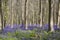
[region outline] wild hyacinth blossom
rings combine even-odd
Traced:
[[[41,29],[41,30],[48,31],[49,27],[49,24],[46,24],[42,26]]]
[[[7,32],[11,32],[17,30],[17,29],[26,30],[25,27],[25,25],[23,24],[18,24],[20,25],[14,24],[13,23],[13,28],[11,28],[11,25],[9,25],[5,26],[4,30],[2,31]],[[41,27],[40,26],[39,24],[32,24],[30,25],[29,23],[27,31],[28,30],[34,30],[34,28],[42,30],[48,31],[49,27],[49,24],[46,24]],[[54,30],[58,30],[60,28],[57,28],[57,25],[52,26],[54,27]],[[40,28],[39,29],[39,27],[40,27]]]
[[[3,30],[4,33],[11,32],[13,32],[17,30],[18,29],[25,30],[25,26],[23,24],[17,25],[18,24],[13,24],[13,28],[11,28],[11,25],[6,25],[4,29]]]
[[[54,30],[57,30],[57,28],[58,30],[57,25],[52,26],[54,27]]]
[[[13,29],[15,29],[19,26],[17,24],[13,24]]]
[[[5,28],[3,30],[4,33],[7,33],[7,32],[15,32],[17,29],[18,28],[18,25],[17,24],[13,24],[12,26],[10,25],[6,25]],[[13,27],[12,26],[13,26]],[[12,28],[11,27],[12,27]]]
[[[33,30],[33,25],[31,24],[32,25],[28,24],[28,30]]]
[[[34,29],[36,27],[40,27],[40,24],[33,24]]]
[[[59,29],[57,25],[52,26],[54,27],[54,30],[60,30],[60,27]]]
[[[32,29],[36,28],[41,26],[38,24],[32,24],[30,25],[29,23],[28,28],[30,30],[34,30]]]
[[[11,32],[15,31],[10,27],[12,26],[9,25],[5,26],[5,28],[3,30],[4,33]]]
[[[19,29],[23,30],[27,30],[25,28],[25,25],[24,24],[20,24],[18,25]]]
[[[42,30],[46,30],[47,32],[49,28],[49,24],[46,24],[42,26],[41,29]],[[60,27],[59,29],[57,25],[53,25],[54,30],[60,30]]]
[[[23,24],[18,24],[20,25],[14,24],[12,29],[17,30],[18,29],[25,30],[25,25]]]

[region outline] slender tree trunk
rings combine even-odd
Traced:
[[[60,5],[59,3],[59,8],[58,19],[58,25],[60,28]]]
[[[39,18],[38,22],[40,25],[40,19],[41,7],[41,0],[39,0]]]
[[[49,30],[48,31],[52,30],[51,29],[50,25],[51,13],[51,0],[49,0]]]
[[[1,20],[1,24],[2,24],[1,28],[3,31],[3,18],[2,7],[2,0],[0,0],[0,10]]]
[[[41,19],[40,24],[42,27],[43,23],[43,0],[41,0],[41,8],[40,19]]]
[[[27,20],[26,15],[26,8],[27,0],[25,0],[25,4],[24,15],[24,23],[26,26],[26,30],[27,28],[27,22],[26,18]]]

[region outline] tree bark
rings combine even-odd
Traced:
[[[2,24],[1,28],[3,31],[3,26],[4,28],[3,23],[3,18],[2,7],[2,0],[0,0],[0,10],[1,20],[1,24]]]
[[[48,31],[52,30],[51,29],[50,25],[51,13],[51,0],[49,0],[49,30]]]

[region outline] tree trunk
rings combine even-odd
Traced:
[[[49,30],[48,31],[52,30],[51,29],[50,25],[51,13],[51,0],[49,0]]]
[[[2,7],[2,0],[0,0],[0,10],[1,20],[1,24],[2,24],[1,28],[3,31],[3,26],[4,28],[3,23],[3,18]]]

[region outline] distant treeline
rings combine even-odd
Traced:
[[[57,25],[59,27],[60,23],[59,19],[60,21],[59,7],[59,0],[0,0],[0,15],[1,17],[0,18],[1,22],[0,20],[2,30],[6,25],[20,24],[25,24],[27,29],[28,24],[40,24],[40,26],[44,25],[45,24],[49,24],[49,31],[51,29],[52,31],[53,25]]]

